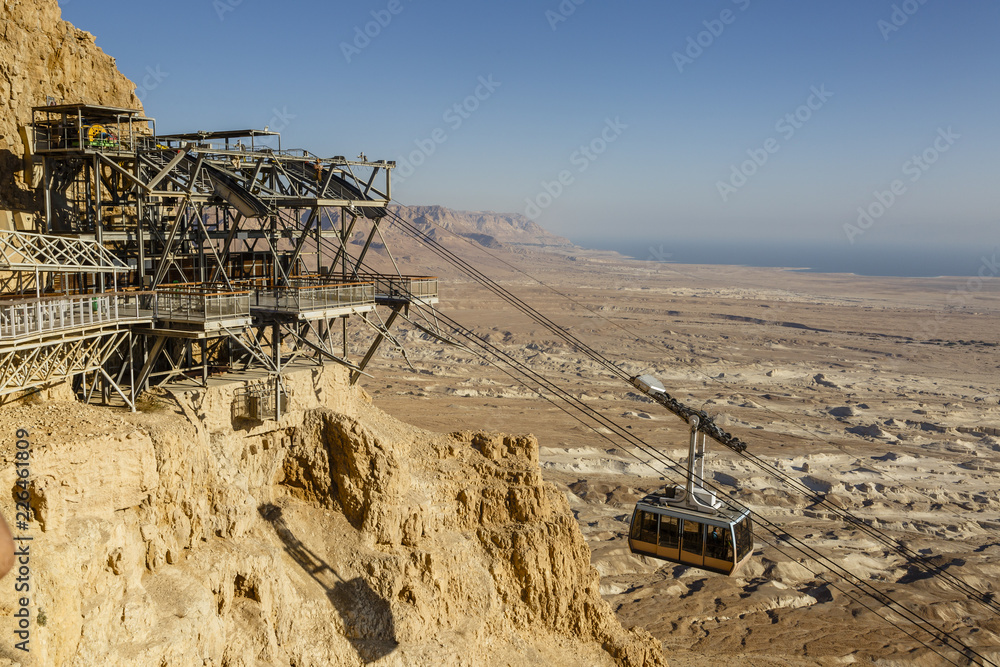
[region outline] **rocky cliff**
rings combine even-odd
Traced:
[[[361,390],[348,386],[343,368],[304,369],[289,375],[293,404],[280,421],[250,422],[230,417],[236,383],[166,395],[137,414],[58,400],[4,407],[1,486],[15,490],[14,433],[19,427],[31,433],[29,493],[38,519],[30,524],[30,653],[14,648],[17,601],[10,589],[0,597],[0,657],[25,665],[190,665],[194,666],[486,664],[663,665],[658,644],[644,631],[625,632],[598,591],[598,577],[565,496],[540,478],[536,439],[468,431],[446,435],[417,430],[377,410]],[[3,494],[0,510],[13,517],[12,494]]]
[[[416,430],[378,411],[360,390],[349,386],[342,368],[311,368],[289,374],[292,408],[278,421],[247,421],[231,416],[237,382],[163,396],[139,413],[83,405],[59,387],[0,409],[0,489],[0,513],[15,518],[17,494],[26,489],[32,517],[14,528],[27,550],[19,570],[0,583],[0,665],[74,666],[252,666],[549,664],[662,666],[659,644],[644,632],[625,632],[599,593],[597,573],[565,497],[540,477],[535,439],[467,431],[448,435]],[[30,107],[54,100],[138,108],[132,85],[94,44],[94,37],[61,21],[56,0],[2,0],[0,31],[0,209],[32,210],[37,202],[21,174],[23,150],[19,127],[30,120]],[[472,233],[490,235],[508,224],[485,215]],[[29,446],[17,449],[17,432]]]
[[[443,229],[488,247],[529,248],[563,247],[573,246],[570,240],[551,233],[522,215],[487,211],[458,211],[439,206],[409,206],[396,208],[398,213],[433,238],[441,238]]]
[[[62,20],[57,0],[2,0],[0,7],[0,209],[36,210],[34,196],[22,175],[24,150],[20,127],[31,121],[31,107],[45,104],[50,96],[58,103],[83,102],[91,104],[135,108],[142,108],[134,92],[135,86],[116,69],[115,60],[95,45],[95,37]]]
[[[404,206],[392,204],[389,211],[407,221],[420,232],[441,245],[463,256],[473,253],[472,263],[480,267],[488,266],[503,270],[502,258],[498,263],[491,256],[508,253],[527,254],[543,253],[547,255],[572,253],[581,250],[568,239],[552,234],[522,215],[491,212],[454,210],[441,206]],[[380,234],[371,245],[372,252],[366,256],[367,261],[386,271],[395,270],[386,253],[386,246],[392,249],[396,259],[411,273],[427,273],[440,276],[453,276],[458,274],[421,242],[417,242],[389,217],[380,228]],[[355,232],[350,241],[358,250],[368,242],[366,228]],[[336,229],[340,226],[339,214],[333,213],[326,224]]]

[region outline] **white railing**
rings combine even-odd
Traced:
[[[371,283],[343,283],[324,285],[320,284],[308,285],[299,284],[286,287],[270,288],[260,288],[255,290],[255,307],[274,310],[297,312],[333,308],[366,306],[375,304],[375,286]]]
[[[248,317],[250,313],[250,291],[220,291],[214,286],[202,286],[182,285],[180,286],[162,286],[157,288],[157,317],[164,319],[172,319],[204,321],[237,317]]]
[[[21,300],[10,302],[0,302],[0,339],[10,339],[76,328],[96,326],[115,322],[121,319],[138,319],[150,317],[155,306],[155,297],[147,292],[107,293],[83,295],[68,295]]]
[[[376,299],[397,300],[414,300],[429,299],[438,297],[438,278],[431,276],[402,276],[375,274],[357,274],[357,280],[374,284],[374,291]],[[336,284],[337,278],[333,276],[304,275],[296,276],[291,279],[293,285],[317,285]]]

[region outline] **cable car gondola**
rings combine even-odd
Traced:
[[[632,517],[629,539],[630,550],[634,553],[728,575],[738,570],[749,558],[753,549],[752,523],[749,510],[736,511],[724,506],[713,515],[676,505],[674,494],[678,487],[667,489],[668,494],[649,494],[637,503]]]
[[[636,504],[632,517],[628,539],[630,550],[634,553],[727,575],[734,573],[748,560],[753,550],[752,522],[749,509],[739,510],[729,507],[700,484],[704,478],[705,435],[698,439],[700,416],[693,413],[685,416],[691,428],[686,486],[671,486],[661,493],[649,494]],[[659,402],[666,403],[671,400],[659,380],[647,375],[633,378],[633,384]],[[735,439],[723,433],[726,444]],[[700,470],[695,476],[696,461]]]

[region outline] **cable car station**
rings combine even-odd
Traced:
[[[158,135],[155,122],[137,110],[79,104],[36,107],[28,130],[33,180],[40,178],[44,209],[33,228],[0,230],[0,270],[4,271],[0,297],[0,396],[28,390],[61,379],[73,378],[78,395],[89,401],[97,390],[104,401],[114,392],[132,409],[141,390],[169,381],[191,380],[205,384],[209,374],[256,367],[267,372],[273,385],[274,414],[279,417],[283,402],[282,367],[296,359],[345,365],[356,382],[400,315],[405,317],[412,306],[431,307],[438,301],[438,281],[435,277],[401,275],[388,251],[393,271],[383,274],[370,267],[371,248],[385,246],[380,226],[390,202],[393,161],[318,157],[307,151],[284,149],[279,132],[255,129]],[[349,321],[369,334],[368,348],[356,363],[349,354]],[[347,247],[358,234],[364,239],[356,251]]]

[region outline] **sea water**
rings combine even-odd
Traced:
[[[783,267],[802,271],[826,273],[849,273],[866,276],[925,277],[948,276],[976,276],[1000,279],[1000,248],[983,245],[849,245],[814,243],[724,242],[681,241],[664,243],[648,243],[609,239],[572,239],[579,245],[589,248],[615,251],[637,260],[690,264],[736,265],[758,267]]]

